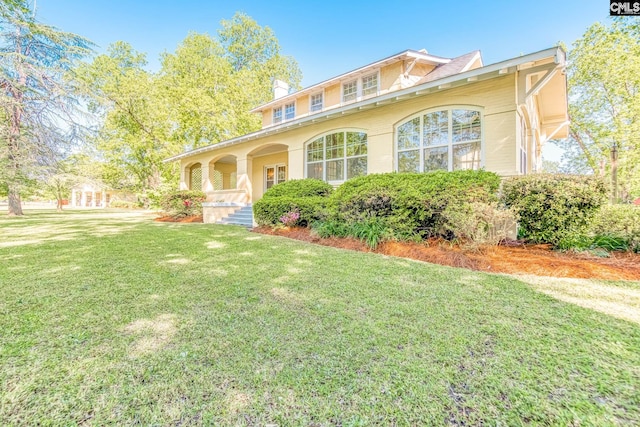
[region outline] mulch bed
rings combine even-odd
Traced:
[[[162,222],[167,222],[190,223],[203,223],[203,217],[204,216],[201,215],[197,216],[192,216],[180,218],[175,218],[170,216],[166,216],[155,218],[155,221]]]
[[[478,251],[467,250],[445,241],[431,240],[424,244],[408,242],[385,242],[372,251],[362,241],[352,238],[321,238],[313,234],[306,228],[273,229],[269,227],[258,227],[252,231],[272,235],[276,235],[327,246],[360,251],[369,251],[387,255],[407,258],[449,266],[466,268],[479,271],[515,274],[530,274],[542,276],[603,279],[612,280],[640,280],[640,254],[626,253],[612,253],[609,258],[603,258],[587,253],[553,251],[548,245],[529,245],[512,242],[506,245],[482,248]]]

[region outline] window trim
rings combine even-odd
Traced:
[[[282,182],[286,182],[288,177],[288,172],[286,163],[277,163],[273,164],[268,164],[263,167],[263,192],[266,192],[268,190],[267,185],[267,168],[274,168],[274,181],[273,185],[276,185]],[[279,167],[285,167],[285,177],[283,181],[278,180],[277,176]]]
[[[322,91],[310,94],[309,97],[309,113],[312,114],[318,112],[320,112],[324,110],[324,106],[325,96],[324,90],[322,90]],[[316,110],[313,110],[313,106],[312,99],[314,96],[318,96],[318,94],[321,98],[320,108]]]
[[[309,145],[321,138],[324,138],[329,135],[340,133],[344,133],[344,155],[341,157],[327,160],[326,155],[326,138],[323,142],[323,158],[321,162],[318,161],[310,163],[322,163],[323,168],[321,180],[332,185],[338,185],[348,180],[347,175],[347,159],[360,158],[364,157],[367,161],[367,166],[365,175],[369,175],[369,136],[367,130],[360,128],[338,128],[317,135],[309,139],[303,144],[304,168],[304,177],[308,179],[308,164],[309,164],[307,151]],[[367,147],[367,152],[365,155],[353,156],[347,156],[347,138],[346,134],[350,132],[357,133],[363,133],[366,135]],[[344,162],[343,171],[343,180],[326,180],[327,170],[326,165],[328,161],[340,160],[341,158]]]
[[[374,97],[380,95],[380,69],[375,69],[377,70],[340,82],[341,86],[341,105],[351,104],[349,103],[357,102]],[[376,80],[376,89],[374,93],[364,95],[364,85],[363,80],[368,77],[374,76],[375,74]],[[355,82],[356,86],[356,94],[354,99],[346,101],[345,98],[345,85],[349,84]]]
[[[272,123],[274,124],[278,124],[283,122],[283,109],[282,105],[281,105],[277,107],[273,107],[272,116]],[[276,114],[277,111],[279,111],[279,120],[276,120],[277,115]]]
[[[420,111],[404,118],[397,122],[394,126],[394,136],[393,140],[394,160],[393,171],[400,173],[399,166],[398,156],[400,152],[410,151],[418,149],[419,153],[419,173],[426,173],[424,170],[424,149],[429,148],[447,147],[447,171],[453,171],[453,147],[457,145],[461,145],[469,142],[453,143],[453,139],[452,124],[453,126],[452,113],[453,110],[466,110],[478,112],[480,115],[480,160],[479,169],[485,168],[485,119],[484,108],[480,106],[467,104],[450,104],[448,105],[441,105]],[[447,116],[448,140],[446,145],[441,144],[428,147],[424,145],[424,121],[422,116],[439,111],[447,111]],[[401,126],[415,119],[420,117],[420,144],[417,148],[411,149],[398,150],[398,135],[400,126]]]
[[[287,121],[295,119],[296,115],[296,100],[292,100],[294,101],[284,104],[283,113],[284,111],[283,120],[283,121]],[[287,107],[290,107],[288,106],[292,106],[293,112],[293,116],[291,117],[287,117]]]
[[[364,99],[376,96],[379,94],[380,90],[380,75],[379,70],[375,70],[377,71],[362,76],[360,79],[361,83],[361,98]],[[375,76],[376,82],[376,88],[374,93],[370,94],[364,94],[364,79],[373,76]]]
[[[344,104],[356,102],[360,99],[360,78],[355,78],[347,81],[341,82],[341,103]],[[345,86],[353,84],[355,82],[355,89],[354,98],[349,100],[345,100]],[[349,94],[350,97],[353,94]]]

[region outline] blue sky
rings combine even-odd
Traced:
[[[594,22],[608,20],[608,0],[466,1],[433,1],[427,0],[383,1],[276,1],[118,0],[37,0],[38,18],[43,22],[86,37],[98,44],[98,52],[103,51],[109,44],[119,40],[127,41],[139,51],[147,53],[150,69],[157,70],[159,54],[164,51],[172,52],[190,31],[216,35],[221,19],[230,19],[236,11],[242,11],[256,20],[260,25],[272,27],[280,42],[283,54],[294,56],[303,71],[303,86],[307,86],[404,50],[425,48],[433,54],[450,58],[480,48],[486,64],[551,47],[561,40],[569,45],[583,34],[586,28]]]

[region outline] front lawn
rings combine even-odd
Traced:
[[[554,299],[567,289],[526,283],[513,278],[313,245],[284,238],[251,233],[241,228],[201,224],[156,223],[143,213],[75,212],[29,212],[25,218],[0,218],[0,425],[89,425],[369,425],[636,425],[640,423],[640,324],[597,310]],[[639,297],[640,282],[612,282],[605,285]]]

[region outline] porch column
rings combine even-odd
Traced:
[[[244,191],[246,194],[245,199],[246,197],[245,203],[252,203],[252,185],[251,181],[252,165],[252,156],[248,156],[242,159],[237,159],[236,169],[236,173],[237,191]]]
[[[81,207],[86,207],[86,192],[83,190],[82,189],[81,196]]]
[[[181,163],[180,168],[180,180],[179,189],[182,190],[188,190],[189,188],[187,181],[187,180],[189,176],[187,168],[187,166]]]
[[[203,162],[202,164],[201,162],[202,182],[202,191],[206,193],[209,192],[213,191],[213,185],[210,179],[210,166],[209,162]]]
[[[305,177],[304,170],[304,152],[303,148],[293,149],[289,146],[288,153],[287,170],[288,180],[298,179],[302,179]]]
[[[91,207],[96,207],[96,193],[97,192],[93,191],[91,193]]]
[[[72,207],[76,207],[76,190],[74,189],[72,189],[71,205]]]
[[[104,208],[106,208],[106,191],[107,190],[103,189],[101,195],[101,206]]]

